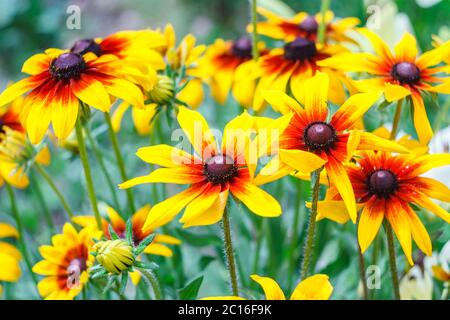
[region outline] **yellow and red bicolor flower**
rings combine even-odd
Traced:
[[[39,164],[47,166],[50,162],[50,152],[47,146],[38,147],[38,149],[34,148],[27,140],[24,132],[12,130],[9,126],[4,126],[0,132],[0,186],[6,183],[16,188],[22,189],[27,187],[29,184],[29,180],[26,171],[27,166],[34,161]]]
[[[206,48],[206,45],[196,45],[196,38],[191,34],[186,35],[181,41],[177,48],[176,36],[175,32],[171,24],[167,24],[164,30],[163,34],[166,40],[167,45],[164,50],[166,62],[171,68],[173,70],[179,72],[183,66],[185,69],[186,75],[190,77],[189,81],[183,89],[177,95],[178,99],[188,104],[192,108],[196,109],[204,99],[204,93],[202,85],[202,75],[199,69],[199,63]]]
[[[322,274],[317,274],[300,281],[288,300],[329,300],[334,288],[329,281],[329,276]],[[286,300],[285,294],[276,281],[268,277],[263,277],[255,274],[251,275],[251,279],[258,283],[264,291],[266,300]],[[233,296],[220,296],[216,297],[209,297],[204,300],[239,300],[245,298]]]
[[[21,276],[21,272],[20,265],[21,255],[19,251],[12,245],[6,242],[0,242],[0,282],[17,282]],[[0,238],[18,238],[19,236],[17,229],[10,225],[5,223],[0,223]],[[0,297],[2,293],[2,287],[0,284]]]
[[[411,206],[411,204],[427,209],[448,223],[450,223],[450,214],[435,203],[430,198],[450,202],[450,190],[443,184],[433,179],[419,176],[433,168],[445,165],[450,165],[450,154],[419,155],[413,153],[409,155],[395,155],[383,152],[362,151],[355,159],[356,163],[348,166],[347,171],[359,206],[363,208],[358,222],[358,240],[363,254],[370,245],[377,234],[385,217],[391,225],[410,264],[413,265],[412,254],[412,237],[421,251],[430,256],[432,252],[432,244],[426,229]],[[318,202],[318,219],[327,218],[340,223],[346,222],[349,216],[346,206],[342,205],[342,200],[332,187],[330,191],[330,200]]]
[[[265,92],[265,98],[272,107],[284,114],[294,111],[294,115],[287,126],[281,133],[279,144],[278,156],[266,165],[255,179],[256,184],[272,181],[295,171],[308,174],[324,166],[329,179],[336,187],[343,199],[353,221],[356,222],[356,211],[355,198],[351,183],[345,169],[345,165],[353,157],[355,150],[382,150],[398,152],[409,152],[406,148],[396,143],[359,130],[349,130],[360,117],[377,101],[381,94],[380,92],[362,93],[351,96],[333,115],[328,121],[327,95],[329,86],[328,75],[319,72],[312,78],[304,82],[302,86],[293,87],[297,92],[301,106],[297,101],[280,91],[269,90]],[[271,169],[272,174],[265,174]]]
[[[99,38],[93,39],[82,39],[75,42],[70,50],[71,52],[83,55],[89,52],[93,53],[99,57],[103,55],[113,55],[125,62],[125,66],[130,72],[130,78],[133,79],[133,68],[141,69],[144,74],[135,74],[139,78],[145,75],[145,70],[142,70],[143,65],[155,70],[161,70],[165,68],[165,63],[160,51],[166,44],[166,40],[160,32],[149,30],[122,31],[109,35],[103,39]]]
[[[171,249],[166,245],[177,245],[182,244],[180,240],[174,237],[167,235],[158,233],[155,237],[150,245],[142,252],[148,254],[153,254],[167,257],[171,257],[173,253]],[[145,222],[151,207],[150,205],[146,205],[138,210],[131,219],[132,223],[133,239],[134,245],[138,246],[143,240],[154,232],[154,228],[144,232],[142,228]],[[109,224],[119,237],[125,239],[126,237],[126,222],[112,207],[106,206],[106,210],[109,220],[104,219],[102,220],[103,228],[103,234],[107,239],[111,239],[109,228]],[[73,218],[73,222],[84,227],[95,227],[96,223],[95,218],[91,216],[78,216]]]
[[[49,49],[44,52],[31,57],[24,63],[22,71],[30,76],[8,87],[0,96],[0,106],[4,106],[27,92],[20,115],[21,121],[27,132],[32,143],[35,144],[40,142],[44,136],[51,122],[56,136],[63,140],[70,134],[74,127],[78,116],[80,100],[85,103],[104,112],[109,111],[111,104],[110,95],[121,99],[139,107],[144,107],[144,97],[139,87],[124,78],[125,70],[121,70],[121,61],[117,56],[106,54],[99,57],[90,52],[82,55],[57,49]]]
[[[268,20],[257,23],[257,31],[258,33],[269,37],[286,41],[292,41],[299,37],[305,38],[313,41],[317,41],[317,34],[319,26],[322,20],[322,14],[310,15],[305,12],[300,12],[291,18],[282,17],[262,7],[257,8],[258,13],[265,17]],[[352,17],[344,18],[333,22],[334,16],[332,11],[325,12],[325,41],[331,40],[335,42],[346,42],[357,43],[346,34],[355,28],[360,22],[359,18]],[[253,31],[252,25],[248,25],[248,31],[251,32]]]
[[[70,223],[66,223],[63,228],[63,233],[52,236],[52,245],[46,245],[40,246],[39,251],[44,259],[33,266],[33,272],[45,277],[38,284],[38,290],[42,297],[51,300],[72,300],[78,295],[89,280],[89,268],[93,265],[95,258],[90,253],[94,244],[93,239],[98,239],[102,233],[94,228],[85,228],[78,232]]]
[[[426,92],[450,94],[450,77],[445,76],[439,77],[439,73],[448,73],[448,66],[437,66],[450,55],[450,40],[436,48],[418,56],[418,50],[415,38],[410,33],[405,33],[402,38],[396,45],[393,53],[382,39],[373,32],[362,27],[359,32],[368,38],[374,48],[376,55],[368,53],[346,53],[318,62],[319,65],[346,71],[365,72],[373,76],[372,78],[354,81],[355,86],[361,91],[368,92],[375,90],[380,90],[384,92],[385,98],[389,103],[410,96],[414,109],[414,124],[421,143],[427,145],[433,134],[426,112],[422,95]]]
[[[201,60],[200,67],[204,73],[211,90],[213,98],[220,104],[225,104],[231,90],[233,96],[242,106],[247,107],[251,106],[253,98],[256,82],[254,79],[247,80],[244,76],[255,67],[255,61],[252,56],[252,42],[250,38],[244,36],[234,41],[226,41],[222,39],[218,39],[211,45],[207,49],[205,55]],[[264,49],[264,44],[261,42],[258,47],[260,57],[268,51]],[[243,75],[239,80],[236,75],[240,73]]]
[[[257,65],[249,72],[239,72],[236,76],[238,80],[247,79],[259,79],[258,84],[256,85],[253,103],[253,109],[259,112],[264,105],[263,91],[271,89],[285,92],[292,91],[298,100],[297,92],[300,92],[294,88],[301,86],[304,81],[312,77],[319,71],[323,72],[328,74],[330,79],[330,89],[328,93],[329,100],[336,104],[341,104],[345,101],[346,95],[345,87],[352,92],[354,91],[351,80],[341,72],[328,67],[320,67],[317,62],[349,50],[339,45],[325,45],[317,44],[313,41],[299,37],[292,41],[287,43],[281,48],[275,48],[259,59]]]
[[[123,189],[146,183],[166,183],[189,184],[187,189],[152,207],[143,228],[144,232],[169,223],[182,209],[186,207],[184,214],[180,220],[186,227],[214,224],[221,219],[228,200],[229,193],[242,202],[254,213],[266,217],[273,217],[281,215],[281,208],[278,202],[270,195],[258,187],[253,182],[253,169],[255,164],[247,161],[249,153],[248,147],[253,126],[252,118],[245,112],[228,123],[225,128],[221,146],[219,149],[206,121],[200,113],[180,106],[177,119],[181,127],[191,143],[196,154],[191,154],[182,150],[166,145],[159,145],[142,148],[138,150],[137,155],[146,162],[164,167],[154,171],[148,175],[135,178],[123,183],[119,187]]]

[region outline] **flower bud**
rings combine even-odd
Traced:
[[[155,103],[159,105],[163,105],[169,102],[173,98],[174,94],[174,85],[173,80],[168,77],[164,75],[158,75],[157,78],[158,82],[153,89],[147,92],[148,102]]]
[[[95,244],[93,248],[97,252],[96,258],[98,262],[102,265],[107,272],[114,274],[119,274],[124,271],[129,269],[134,263],[135,259],[132,246],[126,241],[122,239],[114,240],[101,241]]]

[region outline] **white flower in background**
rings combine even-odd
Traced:
[[[414,265],[400,281],[400,295],[402,300],[432,300],[433,284],[433,280],[431,272],[431,262],[430,258],[426,257],[423,261],[423,266],[418,265]]]
[[[429,151],[431,154],[442,153],[449,153],[450,147],[450,126],[436,132],[429,145],[430,149]],[[443,167],[441,168],[434,168],[422,176],[424,176],[435,179],[441,182],[450,188],[450,169]]]
[[[429,8],[441,2],[443,0],[416,0],[416,2],[420,7],[425,8]]]

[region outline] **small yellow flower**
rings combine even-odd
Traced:
[[[96,260],[110,273],[115,274],[119,274],[124,271],[128,270],[133,264],[135,260],[132,247],[126,240],[118,239],[114,240],[101,241],[95,244],[93,248],[97,253]]]

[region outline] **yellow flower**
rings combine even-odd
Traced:
[[[20,266],[21,255],[19,251],[12,245],[8,243],[0,241],[0,281],[10,282],[14,282],[18,281],[21,275],[21,271]],[[0,238],[18,238],[19,236],[18,231],[12,226],[8,224],[4,223],[0,223]],[[0,297],[1,295],[2,287],[0,284]]]
[[[217,39],[213,44],[209,46],[200,64],[200,68],[207,80],[206,81],[210,86],[213,98],[220,104],[225,104],[231,90],[233,96],[243,107],[250,107],[252,103],[256,82],[253,78],[249,80],[245,78],[237,79],[236,74],[244,74],[255,67],[255,62],[252,56],[252,43],[250,38],[246,37],[242,37],[234,41],[225,41],[222,39]],[[267,53],[262,42],[258,45],[258,50],[261,56]]]
[[[149,254],[153,254],[168,257],[172,257],[173,253],[171,249],[166,245],[177,245],[182,244],[180,240],[174,237],[164,234],[160,234],[158,233],[150,244],[145,249],[142,253]],[[154,232],[154,228],[151,228],[145,232],[141,230],[146,220],[151,207],[150,205],[146,205],[138,210],[131,218],[133,234],[132,233],[134,245],[137,246],[146,238]],[[103,228],[103,234],[107,239],[111,239],[111,237],[108,226],[110,224],[115,233],[121,238],[125,238],[126,234],[126,223],[122,217],[111,207],[107,206],[106,210],[109,220],[104,219],[102,220]],[[95,227],[97,226],[95,218],[91,216],[77,216],[73,218],[73,222],[84,227]]]
[[[254,124],[251,117],[245,112],[228,123],[225,128],[221,148],[218,147],[205,119],[197,112],[180,106],[178,117],[178,122],[191,143],[196,154],[191,154],[179,149],[166,145],[159,145],[142,148],[138,150],[137,155],[146,162],[164,167],[154,171],[148,175],[135,178],[123,183],[119,187],[123,189],[146,183],[167,183],[186,184],[190,186],[184,191],[179,193],[152,207],[143,228],[144,232],[150,229],[165,225],[175,218],[182,209],[186,207],[185,213],[180,221],[187,227],[213,224],[221,220],[230,193],[245,204],[251,211],[261,216],[274,217],[281,215],[281,208],[278,202],[270,195],[258,187],[253,182],[253,168],[255,164],[247,161],[249,140]]]
[[[127,241],[120,239],[112,240],[100,241],[95,244],[93,248],[96,253],[97,253],[96,258],[99,263],[104,267],[107,272],[114,274],[119,274],[124,271],[128,270],[133,264],[135,260],[132,247]]]
[[[92,250],[93,240],[91,239],[100,237],[99,232],[92,228],[85,228],[78,232],[71,224],[66,223],[63,228],[63,233],[52,236],[52,245],[43,245],[38,249],[44,259],[33,266],[33,272],[46,277],[38,283],[39,294],[46,299],[53,300],[71,300],[79,294],[89,279],[89,268],[93,265],[94,257],[88,253]]]
[[[6,126],[5,126],[0,134],[0,186],[2,186],[5,182],[17,188],[23,189],[29,185],[29,180],[26,171],[31,162],[35,161],[39,164],[46,165],[50,164],[50,152],[47,145],[37,149],[28,142],[24,133],[20,131],[15,131]]]
[[[366,53],[346,53],[318,62],[320,66],[333,68],[346,71],[365,72],[373,77],[355,81],[355,86],[360,90],[366,92],[377,90],[384,92],[385,98],[389,103],[410,96],[414,107],[414,124],[421,143],[427,145],[433,134],[426,112],[422,96],[424,92],[450,94],[450,77],[446,76],[440,77],[436,74],[448,72],[448,66],[437,66],[450,55],[450,40],[444,43],[436,48],[418,56],[418,50],[415,38],[410,33],[405,33],[402,38],[396,45],[393,53],[382,39],[373,32],[361,27],[360,32],[369,39],[377,55]]]
[[[305,279],[299,283],[290,296],[290,300],[328,300],[333,292],[333,287],[329,281],[329,276],[322,274],[316,274]],[[266,300],[286,300],[285,294],[275,280],[268,277],[262,277],[258,275],[251,275],[251,279],[258,283],[264,291]],[[244,299],[244,298],[232,296],[219,296],[206,298],[208,300],[233,300]]]
[[[317,32],[322,19],[321,12],[313,16],[309,15],[305,12],[300,12],[291,18],[286,18],[276,15],[275,13],[261,7],[256,8],[258,12],[268,20],[257,23],[257,32],[268,37],[290,41],[294,40],[299,37],[306,38],[313,41],[317,41]],[[326,26],[325,33],[325,39],[328,41],[357,43],[345,34],[354,29],[360,22],[359,18],[352,17],[344,18],[337,21],[333,21],[334,15],[332,11],[325,12],[325,22]],[[247,31],[252,32],[253,28],[250,24]]]
[[[356,163],[348,166],[346,170],[348,176],[357,201],[362,210],[358,225],[358,240],[363,254],[370,245],[377,234],[385,217],[391,225],[410,264],[413,265],[412,254],[412,238],[420,249],[430,257],[432,253],[432,244],[426,229],[411,206],[411,204],[427,209],[446,222],[450,224],[450,214],[435,203],[430,198],[450,202],[450,190],[443,184],[433,179],[419,176],[431,169],[441,166],[450,165],[450,154],[420,155],[413,153],[406,155],[394,155],[384,152],[363,151],[355,159]],[[330,196],[332,200],[319,201],[318,208],[318,219],[327,218],[342,223],[348,221],[349,215],[347,208],[333,186],[330,189]]]
[[[255,179],[256,184],[269,182],[278,179],[295,171],[308,174],[320,168],[324,167],[331,183],[335,185],[343,199],[353,222],[356,222],[356,213],[355,196],[348,176],[345,169],[346,163],[352,159],[355,150],[382,150],[400,152],[409,152],[406,148],[394,142],[380,138],[370,133],[351,129],[356,121],[375,103],[380,96],[379,92],[356,94],[350,97],[333,115],[330,120],[328,116],[327,99],[329,80],[326,74],[319,72],[314,77],[305,81],[303,85],[293,88],[300,103],[282,92],[273,90],[265,91],[265,99],[277,110],[284,114],[291,112],[295,113],[288,125],[282,130],[278,148],[278,156],[266,165]],[[265,174],[271,169],[271,174]]]
[[[24,63],[22,71],[30,76],[8,87],[0,96],[0,107],[9,103],[27,92],[20,115],[22,121],[32,143],[39,143],[45,135],[51,123],[56,136],[62,140],[66,139],[73,129],[78,116],[80,100],[85,103],[104,112],[109,111],[111,104],[110,96],[116,97],[142,108],[144,107],[144,97],[138,86],[124,78],[131,78],[130,73],[135,72],[136,68],[129,69],[119,57],[111,54],[105,54],[98,57],[91,52],[81,55],[77,53],[56,49],[49,49],[44,52],[32,56]],[[145,80],[151,82],[150,74]],[[155,72],[153,81],[157,80]],[[142,80],[140,84],[144,85]]]

